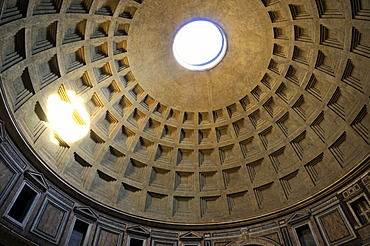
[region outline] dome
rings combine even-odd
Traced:
[[[0,21],[1,39],[1,70],[2,114],[11,124],[9,131],[29,159],[51,180],[71,193],[75,197],[115,215],[143,222],[150,221],[166,226],[201,226],[237,225],[291,212],[321,198],[340,180],[369,156],[369,71],[370,45],[369,16],[351,6],[350,1],[304,1],[252,0],[246,1],[125,0],[89,0],[67,1],[39,1],[34,5],[18,1],[6,1]],[[223,31],[227,47],[220,63],[201,71],[188,70],[179,64],[173,54],[173,44],[177,31],[185,24],[198,19],[210,20]],[[62,116],[62,111],[48,107],[48,99],[52,95],[69,105],[73,95],[80,99],[88,115],[86,120],[80,111],[70,111],[74,121],[78,126],[86,126],[86,134],[76,141],[68,141],[52,127],[50,113]],[[9,11],[15,8],[18,14]]]

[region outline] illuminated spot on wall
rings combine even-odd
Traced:
[[[82,98],[76,96],[74,92],[65,89],[63,85],[62,85],[57,94],[50,95],[48,99],[48,116],[49,126],[53,132],[51,138],[55,143],[56,141],[54,136],[56,132],[62,140],[69,143],[74,142],[81,139],[89,132],[90,124],[90,119],[88,114],[84,106]]]

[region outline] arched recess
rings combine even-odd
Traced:
[[[226,245],[229,246],[279,246],[279,244],[272,241],[272,240],[261,238],[257,238],[246,236],[244,236]]]

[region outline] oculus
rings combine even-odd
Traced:
[[[191,21],[185,24],[177,30],[173,44],[173,54],[178,63],[183,67],[190,70],[197,71],[207,70],[213,68],[222,60],[226,52],[227,46],[226,36],[220,26],[213,22],[208,20],[199,19]]]

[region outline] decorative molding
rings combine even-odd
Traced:
[[[309,219],[311,215],[311,213],[294,213],[293,216],[292,216],[288,219],[286,223],[289,224],[295,224],[305,220],[309,220]]]
[[[179,237],[181,241],[200,241],[204,238],[203,237],[198,235],[198,234],[195,233],[190,231],[191,232],[188,232],[184,234],[180,235],[180,237]]]
[[[89,207],[75,207],[74,210],[75,213],[92,220],[95,221],[99,218],[98,217],[94,211]]]
[[[150,232],[144,228],[140,226],[131,226],[133,227],[128,227],[126,231],[128,232],[126,233],[137,235],[146,237],[146,238],[150,236]]]
[[[44,192],[49,188],[49,187],[43,174],[34,171],[28,170],[27,169],[24,173],[24,176],[37,186]]]

